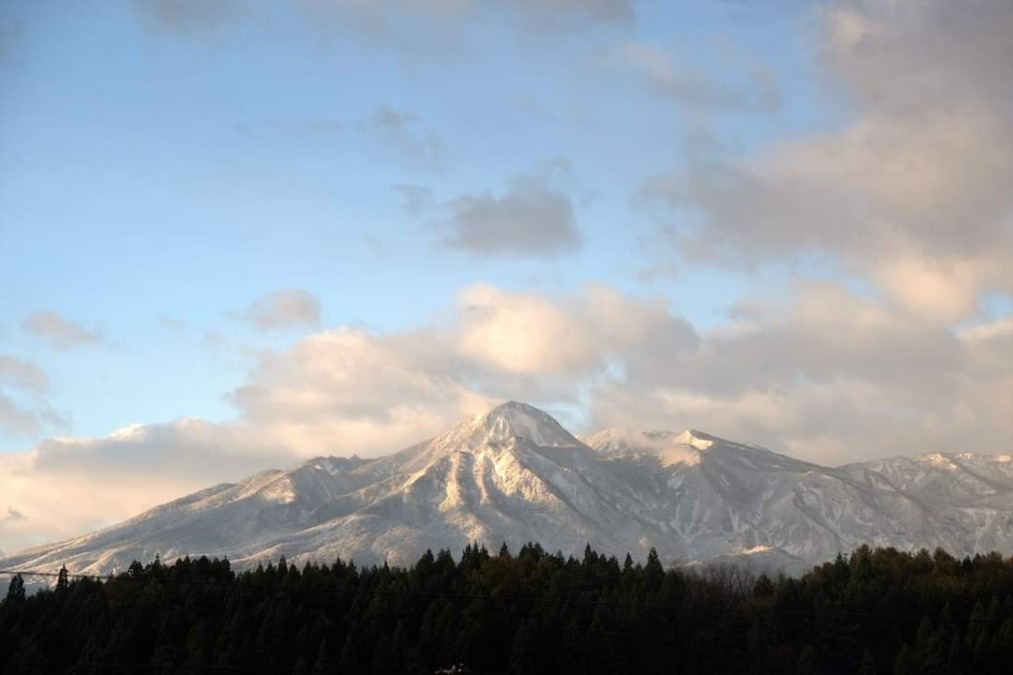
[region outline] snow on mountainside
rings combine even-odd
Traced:
[[[0,560],[0,568],[54,569],[64,564],[73,571],[101,574],[126,567],[131,561],[203,554],[225,556],[241,567],[284,554],[291,561],[341,558],[365,562],[412,563],[426,548],[459,550],[475,539],[493,547],[537,541],[548,549],[578,555],[587,543],[604,552],[643,558],[653,546],[667,563],[738,559],[797,571],[864,543],[908,549],[941,546],[957,556],[991,549],[1013,554],[1013,458],[1006,456],[933,454],[828,468],[698,432],[646,432],[612,429],[578,440],[543,411],[513,401],[453,427],[443,435],[380,459],[316,458],[291,471],[265,471],[239,483],[215,486],[153,509],[123,523],[83,537],[22,552]]]

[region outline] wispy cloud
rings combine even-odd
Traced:
[[[47,392],[49,388],[49,381],[45,372],[35,364],[10,356],[0,355],[0,385],[6,385],[36,394],[42,394]]]
[[[392,41],[398,46],[415,50],[414,37],[398,30],[398,25],[407,19],[428,21],[430,26],[443,21],[449,25],[486,12],[506,12],[518,30],[553,33],[582,30],[598,25],[629,25],[635,16],[632,0],[371,0],[290,0],[280,6],[295,12],[318,30],[353,33]],[[134,0],[134,6],[139,17],[153,30],[186,37],[214,35],[228,27],[256,17],[263,18],[264,6],[240,0]],[[441,47],[437,41],[424,42],[433,50]]]
[[[33,438],[46,429],[67,426],[67,417],[52,410],[46,396],[50,391],[50,381],[44,370],[32,363],[10,356],[2,355],[0,359],[0,431],[14,437],[23,438]]]
[[[399,195],[402,208],[410,215],[419,215],[433,205],[434,201],[432,190],[423,186],[402,184],[392,186],[392,190]]]
[[[621,49],[621,57],[645,76],[655,92],[692,107],[711,108],[721,108],[726,107],[739,108],[745,106],[748,100],[744,92],[718,83],[690,63],[673,63],[671,58],[658,48],[638,43],[629,43]]]
[[[156,30],[187,36],[205,35],[213,33],[233,24],[246,16],[249,10],[249,3],[237,0],[132,0],[135,10],[148,26]]]
[[[319,326],[321,319],[321,304],[317,297],[303,290],[292,289],[268,293],[257,300],[239,317],[261,330],[274,330],[298,328],[313,328]]]
[[[437,169],[443,164],[444,142],[437,134],[423,130],[415,113],[399,110],[386,106],[381,106],[373,112],[366,125],[369,133],[384,146],[394,151],[405,161],[427,169]]]
[[[51,409],[44,399],[35,398],[30,405],[20,404],[12,397],[0,390],[0,430],[13,437],[30,439],[38,436],[43,430],[64,427],[68,422],[67,417]]]
[[[27,332],[35,337],[46,341],[59,349],[70,349],[81,346],[98,345],[103,343],[104,339],[102,331],[98,329],[88,329],[81,324],[67,319],[55,312],[40,312],[29,315],[22,323],[22,328]]]

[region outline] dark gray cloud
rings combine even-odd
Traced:
[[[95,345],[102,344],[104,340],[102,331],[97,329],[89,329],[78,323],[67,319],[54,312],[39,312],[26,317],[22,324],[22,328],[33,336],[44,340],[61,349],[68,349],[80,346]]]
[[[565,192],[553,186],[550,178],[540,175],[528,175],[513,180],[502,195],[486,193],[458,197],[445,204],[450,215],[436,225],[444,234],[440,242],[444,246],[478,256],[514,255],[519,256],[548,257],[573,252],[580,248],[582,242],[571,197]]]
[[[317,297],[303,290],[292,289],[269,293],[258,299],[239,317],[262,330],[272,330],[298,328],[312,328],[320,326],[321,316],[321,305]]]

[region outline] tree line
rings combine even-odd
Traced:
[[[411,567],[359,566],[349,562],[289,564],[284,560],[236,573],[226,559],[183,558],[171,564],[134,562],[127,571],[101,580],[61,573],[50,588],[27,594],[23,575],[14,575],[0,607],[0,671],[4,673],[437,673],[777,673],[784,675],[819,673],[1005,673],[1013,661],[1013,559],[994,553],[957,559],[940,550],[911,553],[862,547],[797,577],[771,577],[728,566],[693,570],[665,569],[653,550],[644,564],[602,555],[587,547],[582,558],[566,557],[529,543],[513,555],[505,545],[497,554],[470,544],[456,561],[449,551],[427,552]]]

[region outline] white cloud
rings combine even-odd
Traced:
[[[233,394],[248,423],[283,429],[322,450],[379,453],[434,433],[457,418],[504,398],[522,398],[542,405],[588,406],[595,424],[674,428],[694,426],[835,464],[889,454],[954,449],[997,451],[1013,446],[1007,391],[1013,373],[1007,320],[958,333],[876,297],[864,297],[833,283],[800,283],[784,303],[754,302],[749,313],[700,334],[661,298],[637,298],[600,285],[560,298],[477,285],[461,291],[451,317],[407,333],[377,334],[345,329],[311,336],[289,351],[265,357],[250,383]]]
[[[834,284],[800,285],[789,303],[753,312],[753,318],[717,328],[702,335],[698,349],[675,354],[656,352],[648,359],[654,367],[600,387],[592,401],[595,418],[603,425],[633,424],[649,428],[697,427],[725,436],[763,444],[807,459],[836,464],[892,455],[939,451],[1008,452],[1013,445],[1013,345],[1008,318],[957,334],[945,327],[871,298],[857,296]]]
[[[485,406],[455,375],[451,354],[442,351],[440,336],[431,332],[375,335],[359,330],[344,328],[312,335],[285,352],[265,355],[248,384],[236,389],[231,396],[246,421],[304,454],[376,454],[391,451],[437,432],[451,421]]]
[[[854,117],[838,129],[776,142],[749,155],[699,163],[646,182],[642,193],[665,201],[682,219],[675,241],[684,257],[736,264],[784,258],[816,251],[836,257],[849,272],[872,281],[908,310],[943,323],[972,316],[984,292],[1013,293],[1013,162],[1013,105],[1009,96],[1013,57],[1013,5],[1003,0],[983,0],[968,6],[937,0],[922,2],[865,2],[841,0],[823,14],[821,64],[840,97],[853,102]]]
[[[691,326],[659,299],[639,300],[605,287],[593,286],[561,300],[479,284],[461,290],[449,316],[412,331],[382,334],[346,328],[323,332],[306,338],[287,351],[264,355],[249,382],[231,394],[245,421],[291,441],[300,451],[372,454],[388,452],[438,432],[459,418],[483,410],[497,400],[520,398],[539,404],[574,400],[582,390],[621,363],[634,372],[650,372],[653,351],[668,355],[694,348],[698,339]]]
[[[578,373],[591,367],[602,357],[591,326],[581,318],[545,298],[529,293],[508,293],[486,285],[478,285],[465,290],[460,296],[459,310],[462,314],[457,347],[461,355],[505,373],[529,375],[553,375]]]
[[[222,482],[233,481],[268,467],[288,467],[300,457],[241,424],[217,425],[197,420],[182,419],[166,424],[139,425],[119,430],[103,438],[55,438],[44,441],[29,453],[0,453],[0,512],[17,512],[21,517],[0,519],[0,547],[9,552],[30,546],[77,536],[114,523],[177,497]]]
[[[774,305],[759,297],[725,324],[701,333],[660,297],[638,297],[598,284],[560,298],[477,285],[462,289],[446,311],[414,330],[384,333],[346,328],[318,332],[281,351],[262,353],[247,383],[230,394],[240,414],[236,421],[218,425],[191,419],[128,428],[101,439],[50,439],[26,454],[5,456],[0,474],[0,510],[13,509],[26,517],[0,523],[0,548],[10,550],[23,544],[77,534],[218,481],[237,480],[261,468],[283,467],[318,454],[373,456],[395,451],[440,432],[455,421],[511,397],[551,408],[587,410],[590,425],[678,429],[693,427],[830,464],[933,451],[1011,451],[1013,435],[1013,316],[982,323],[958,332],[878,298],[858,295],[835,283],[800,283],[788,299]],[[74,504],[73,514],[62,517],[59,505]]]

